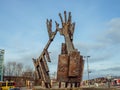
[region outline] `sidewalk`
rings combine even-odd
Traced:
[[[21,87],[20,90],[32,90],[32,88],[30,89],[26,87]],[[46,89],[40,86],[33,86],[33,88],[37,89],[41,89],[39,88],[44,89]]]
[[[29,89],[26,87],[21,87],[20,90],[31,90],[33,89]]]

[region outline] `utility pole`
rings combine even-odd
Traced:
[[[90,88],[89,77],[89,73],[90,73],[89,69],[88,58],[90,58],[90,56],[85,56],[83,57],[87,59],[87,66],[88,78],[88,85]]]
[[[3,81],[3,68],[4,60],[4,56],[5,50],[4,49],[0,49],[0,81]]]

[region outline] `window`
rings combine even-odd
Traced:
[[[3,55],[0,55],[0,59],[3,59]]]
[[[2,83],[2,86],[6,86],[6,83]]]
[[[13,83],[8,83],[8,86],[13,86]]]

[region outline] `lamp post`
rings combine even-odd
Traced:
[[[89,77],[89,72],[90,74],[88,62],[88,58],[90,58],[90,56],[85,56],[83,57],[87,59],[87,66],[88,78],[88,84],[90,88]]]
[[[107,75],[107,76],[108,88],[110,88],[110,84],[112,76],[111,75]]]
[[[0,49],[0,81],[4,80],[3,79],[3,68],[4,58],[4,54],[5,50],[4,49]]]

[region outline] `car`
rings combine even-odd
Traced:
[[[16,87],[14,88],[10,88],[10,90],[19,90],[21,89]]]
[[[10,90],[16,88],[15,86],[15,82],[11,81],[1,81],[0,84],[0,90]]]

